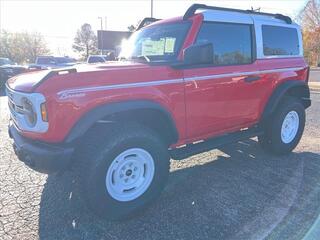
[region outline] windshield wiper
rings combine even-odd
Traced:
[[[146,61],[149,62],[151,61],[149,57],[145,55],[140,55],[138,56],[134,56],[130,58],[133,59],[141,59]]]

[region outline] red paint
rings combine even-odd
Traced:
[[[252,126],[258,122],[265,106],[275,87],[282,82],[289,80],[297,80],[306,81],[307,66],[305,62],[302,58],[291,58],[289,59],[258,60],[253,63],[248,65],[228,66],[215,67],[185,70],[184,77],[188,78],[190,77],[233,73],[250,72],[265,70],[275,70],[278,68],[289,68],[300,67],[304,69],[298,72],[290,71],[264,74],[242,75],[239,77],[227,77],[202,81],[186,82],[186,93],[187,125],[189,141],[203,139],[228,132],[239,130],[243,128]],[[262,78],[258,81],[248,83],[243,80],[248,76],[258,76]]]
[[[181,49],[179,54],[178,59],[181,60],[183,59],[183,50],[190,46],[191,45],[195,42],[196,38],[201,26],[203,19],[203,15],[201,14],[196,14],[189,19],[187,20],[192,22],[192,24],[190,28],[184,43]]]
[[[169,66],[156,66],[139,63],[117,62],[91,66],[86,65],[77,67],[78,72],[64,75],[57,75],[48,79],[35,88],[36,84],[40,82],[43,71],[28,74],[9,80],[9,86],[14,90],[26,92],[40,92],[46,97],[49,120],[49,128],[47,132],[42,134],[27,132],[22,132],[23,136],[47,142],[62,142],[73,127],[82,116],[92,109],[103,104],[137,99],[142,100],[151,100],[160,104],[170,112],[176,124],[179,135],[179,141],[175,146],[211,137],[228,132],[239,130],[257,123],[270,96],[277,85],[288,80],[306,80],[308,70],[305,61],[301,58],[290,58],[288,59],[278,59],[258,60],[249,65],[202,68],[197,68],[181,70],[174,69]],[[190,81],[172,84],[117,89],[92,92],[86,92],[84,96],[65,99],[59,99],[57,93],[64,90],[85,87],[93,87],[120,84],[157,81],[162,80],[179,79],[202,76],[233,73],[251,72],[299,67],[304,70],[257,74],[263,79],[248,84],[243,79],[249,75],[217,78],[201,81]],[[192,44],[195,40],[203,19],[202,14],[197,14],[189,19],[192,24],[179,55],[179,59],[183,59],[183,50]],[[182,21],[181,17],[171,20],[161,21],[153,24],[163,24],[172,21]]]

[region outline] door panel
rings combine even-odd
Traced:
[[[254,60],[255,58],[255,38],[253,28],[253,21],[249,18],[247,23],[243,24],[227,22],[203,22],[196,39],[196,43],[213,43],[213,65],[209,67],[203,67],[184,69],[186,101],[187,126],[188,136],[191,140],[203,139],[228,132],[235,131],[253,124],[257,121],[260,112],[261,96],[271,83],[267,78],[261,78],[258,65]]]
[[[188,134],[189,138],[197,138],[205,136],[209,136],[218,135],[227,131],[231,131],[246,127],[256,122],[259,114],[258,110],[261,103],[261,95],[269,84],[267,80],[260,78],[254,81],[245,81],[246,79],[260,77],[256,63],[248,65],[210,68],[188,69],[184,71],[186,95],[186,102],[187,124]]]

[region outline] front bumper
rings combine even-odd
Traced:
[[[28,139],[20,135],[14,125],[11,122],[9,125],[9,136],[14,140],[13,147],[16,154],[19,160],[23,162],[31,168],[39,172],[44,173],[53,173],[62,171],[66,170],[70,167],[72,155],[74,151],[74,147],[67,147],[44,143]]]

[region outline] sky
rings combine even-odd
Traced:
[[[145,17],[149,17],[151,10],[151,0],[84,0],[25,0],[0,0],[0,30],[3,29],[14,32],[25,31],[42,33],[51,51],[55,55],[63,55],[76,56],[71,47],[77,29],[84,23],[90,23],[95,32],[101,28],[101,21],[98,17],[102,17],[103,29],[112,30],[126,31],[128,26],[136,23]],[[194,3],[203,3],[209,5],[224,7],[229,7],[242,9],[261,8],[261,11],[286,14],[294,18],[305,5],[306,0],[215,0],[202,1],[184,0],[153,0],[153,13],[154,17],[163,19],[183,15],[188,7]]]

